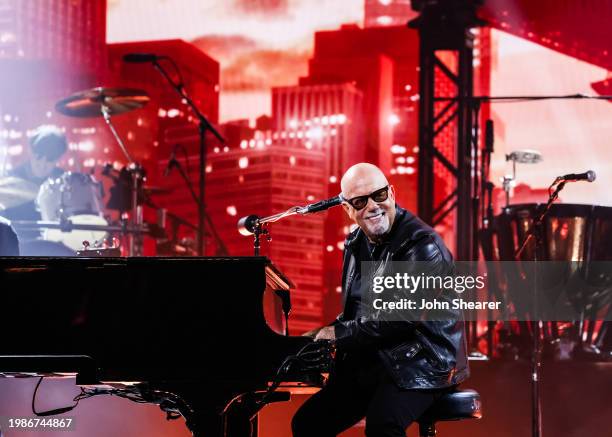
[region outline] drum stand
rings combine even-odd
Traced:
[[[131,205],[132,209],[130,214],[129,221],[132,228],[139,229],[143,227],[143,213],[142,206],[138,205],[139,195],[143,184],[144,172],[141,166],[137,163],[133,159],[111,121],[110,109],[106,106],[102,104],[101,109],[102,115],[112,134],[128,162],[127,168],[131,176]],[[129,233],[128,256],[142,256],[142,241],[143,236],[141,232]]]

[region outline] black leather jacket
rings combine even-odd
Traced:
[[[361,317],[356,320],[346,320],[341,314],[334,323],[339,353],[356,348],[374,348],[385,368],[399,387],[407,389],[428,389],[449,387],[461,383],[469,376],[463,318],[461,313],[457,311],[456,320],[440,321],[385,321],[373,316]],[[452,256],[437,233],[413,214],[397,206],[395,220],[386,245],[379,259],[384,263],[391,261],[426,261],[431,268],[430,272],[443,275],[451,273],[453,269],[453,261]],[[365,236],[362,230],[358,229],[348,235],[345,245],[343,268],[343,279],[344,301],[346,305],[347,293],[354,278],[357,260],[355,254]]]

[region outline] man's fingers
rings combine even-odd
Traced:
[[[319,331],[315,337],[315,340],[335,340],[335,329],[332,327],[325,327]]]
[[[304,336],[314,338],[320,332],[322,328],[316,328],[301,335]]]

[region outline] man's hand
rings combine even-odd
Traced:
[[[335,334],[335,330],[333,326],[328,326],[320,329],[316,335],[314,336],[315,341],[320,340],[334,340],[336,339]]]
[[[302,334],[302,336],[309,337],[314,339],[316,336],[323,328],[321,327],[322,328],[317,328]]]

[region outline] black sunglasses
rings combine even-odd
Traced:
[[[341,195],[342,200],[348,203],[356,210],[360,210],[366,207],[368,203],[369,198],[372,198],[376,203],[381,203],[387,200],[389,191],[389,185],[386,186],[371,193],[367,195],[359,196],[350,199],[346,199]]]

